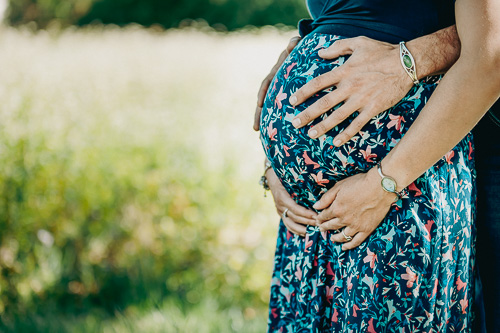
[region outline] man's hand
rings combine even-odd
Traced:
[[[293,233],[304,237],[306,233],[306,225],[316,225],[316,221],[317,213],[299,205],[293,200],[283,186],[272,168],[266,172],[266,177],[273,196],[277,212],[283,219],[283,221],[288,230]],[[288,208],[287,217],[283,218],[283,212]]]
[[[275,75],[278,70],[290,53],[295,47],[301,39],[299,36],[296,36],[291,38],[287,47],[281,54],[277,62],[263,81],[260,87],[258,94],[256,111],[255,112],[254,125],[253,127],[255,131],[259,131],[259,126],[261,113],[266,94],[271,82]]]
[[[343,55],[350,55],[349,59],[342,65],[330,71],[311,80],[290,97],[289,101],[293,105],[300,104],[321,90],[334,86],[337,88],[326,95],[295,117],[292,123],[297,129],[302,127],[342,102],[344,103],[324,120],[309,130],[308,134],[312,138],[317,138],[336,126],[358,110],[359,114],[348,127],[333,140],[335,146],[339,146],[345,143],[358,133],[369,120],[394,105],[405,96],[412,86],[413,82],[402,67],[399,54],[399,46],[374,40],[366,37],[357,37],[335,41],[329,48],[319,51],[320,58],[333,59]]]
[[[380,177],[377,172],[376,168],[372,168],[368,173],[363,173],[352,176],[339,182],[327,192],[322,197],[313,207],[322,211],[316,218],[320,231],[333,230],[339,230],[343,229],[344,235],[353,237],[349,243],[341,232],[332,236],[333,240],[338,243],[346,243],[342,246],[342,250],[349,250],[357,247],[374,231],[387,214],[396,197],[395,195],[384,191],[380,184]]]

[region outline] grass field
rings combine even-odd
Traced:
[[[262,170],[263,156],[257,134],[251,129],[257,89],[292,34],[271,29],[225,34],[187,30],[158,31],[135,27],[33,32],[6,28],[0,29],[0,101],[0,192],[0,297],[1,331],[10,332],[258,332],[265,330],[266,307],[277,221],[271,198],[264,199],[257,182]]]

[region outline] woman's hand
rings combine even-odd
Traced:
[[[283,186],[272,168],[270,168],[266,173],[266,177],[273,196],[277,212],[282,218],[285,225],[290,232],[304,237],[306,233],[306,225],[316,225],[316,221],[317,213],[299,205],[293,200]],[[282,216],[286,209],[288,209],[285,217]]]
[[[257,105],[255,113],[254,123],[253,127],[255,131],[259,131],[259,126],[261,113],[266,94],[271,82],[275,75],[278,70],[290,53],[295,47],[301,39],[299,36],[296,36],[291,38],[287,47],[281,54],[277,62],[263,81],[258,92]]]
[[[342,65],[329,72],[312,79],[291,96],[289,100],[292,105],[297,105],[302,103],[310,97],[320,91],[333,86],[337,87],[295,117],[292,123],[297,129],[302,127],[342,102],[344,103],[324,120],[310,129],[308,133],[311,138],[317,138],[336,126],[358,110],[359,114],[346,129],[335,137],[333,141],[335,146],[339,146],[345,143],[358,133],[369,120],[394,105],[404,97],[414,84],[401,65],[399,53],[399,46],[374,40],[366,37],[356,37],[335,41],[329,48],[318,51],[321,58],[328,59],[334,59],[343,55],[350,55],[349,59]]]
[[[352,249],[360,245],[377,227],[387,214],[396,197],[395,194],[384,191],[380,184],[381,179],[377,172],[376,168],[372,168],[369,172],[355,175],[345,179],[339,182],[327,192],[321,198],[313,207],[318,210],[322,210],[316,219],[319,227],[321,231],[332,230],[339,230],[343,229],[344,235],[352,237],[352,241],[347,241],[342,232],[332,235],[334,242],[343,243],[342,250],[347,250]]]

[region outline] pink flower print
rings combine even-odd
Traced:
[[[331,267],[331,263],[329,262],[328,261],[326,275],[330,277],[331,277],[332,281],[335,277],[335,275]]]
[[[368,327],[367,332],[372,333],[377,333],[374,327],[373,322],[373,320],[375,319],[371,318],[368,323]]]
[[[347,277],[347,288],[349,292],[353,287],[352,280],[352,276],[348,276],[350,277]]]
[[[438,286],[438,281],[436,278],[434,286],[432,293],[432,297],[434,297],[436,295]]]
[[[373,283],[373,278],[369,277],[366,273],[365,275],[362,279],[362,282],[366,283],[370,289],[371,293],[373,294],[375,286],[374,281]]]
[[[457,287],[459,291],[464,288],[466,287],[467,283],[463,282],[460,277],[459,277],[456,282]]]
[[[445,154],[445,157],[448,164],[452,164],[454,163],[450,160],[454,157],[455,153],[453,150],[452,150]]]
[[[368,146],[366,150],[360,150],[360,151],[367,162],[375,162],[371,159],[377,157],[377,155],[371,153],[371,146]]]
[[[287,98],[287,94],[285,93],[283,93],[283,86],[281,86],[279,91],[275,99],[275,107],[278,106],[278,109],[281,109],[282,107],[282,101]]]
[[[297,62],[295,62],[293,63],[286,68],[286,74],[284,76],[285,79],[288,79],[290,73],[293,68],[293,67],[297,65]]]
[[[291,155],[289,154],[288,151],[290,148],[287,146],[285,145],[283,146],[285,153],[285,155],[288,157]]]
[[[305,151],[304,150],[303,157],[305,161],[306,165],[311,165],[311,164],[313,165],[313,169],[316,169],[320,167],[321,166],[317,163],[313,161],[307,156],[307,152]]]
[[[334,309],[334,313],[333,313],[331,321],[337,323],[338,321],[338,312],[336,308]]]
[[[389,114],[389,116],[391,120],[387,125],[387,128],[395,127],[395,129],[399,131],[401,128],[401,123],[405,121],[403,116],[400,116]]]
[[[403,274],[402,273],[401,278],[407,280],[407,286],[408,288],[412,288],[414,283],[417,281],[417,276],[408,266],[406,269],[407,274]]]
[[[427,232],[427,234],[425,236],[428,241],[432,240],[431,239],[431,233],[430,233],[432,226],[435,222],[432,220],[428,220],[426,224],[425,223],[425,228]]]
[[[421,196],[422,194],[421,190],[418,188],[417,187],[415,183],[414,182],[409,185],[408,190],[416,192],[415,193],[416,198],[417,196]]]
[[[370,268],[374,269],[375,262],[377,259],[377,255],[373,252],[371,252],[368,248],[367,250],[368,254],[363,260],[364,263],[370,262]]]
[[[359,310],[359,307],[355,304],[354,304],[353,309],[353,316],[356,317],[357,317],[357,312],[355,311]]]
[[[466,294],[464,299],[460,300],[460,304],[462,308],[462,313],[465,314],[467,313],[468,303],[467,295]]]
[[[273,129],[274,121],[271,121],[268,126],[267,131],[268,131],[268,135],[271,141],[276,141],[278,140],[274,137],[277,135],[277,130],[278,129],[274,128]]]
[[[334,286],[326,286],[326,296],[328,301],[332,300],[333,298]]]
[[[330,183],[328,179],[323,179],[323,172],[321,171],[319,171],[317,175],[313,174],[311,174],[311,175],[318,185],[322,186],[326,186],[324,184]]]
[[[297,265],[297,270],[295,272],[295,276],[297,279],[297,280],[301,281],[302,275],[302,270],[300,266],[301,265]]]
[[[309,240],[311,241],[307,241],[305,245],[305,250],[303,251],[307,253],[308,251],[309,253],[309,249],[313,244],[313,240]]]

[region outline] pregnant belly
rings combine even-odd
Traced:
[[[280,68],[273,80],[266,97],[262,112],[260,125],[261,139],[265,152],[281,182],[296,201],[308,208],[328,189],[338,181],[351,175],[367,171],[382,159],[398,142],[412,123],[437,85],[436,80],[423,81],[412,89],[405,98],[395,106],[372,119],[359,133],[343,146],[338,148],[333,145],[333,138],[347,127],[354,118],[353,115],[318,139],[311,139],[307,134],[309,129],[334,111],[330,111],[301,129],[295,129],[291,122],[293,117],[330,91],[328,90],[320,92],[301,105],[294,107],[289,104],[288,97],[313,78],[342,65],[345,59],[341,57],[332,61],[321,59],[316,53],[321,49],[327,47],[342,37],[324,34],[310,34],[300,42]]]

